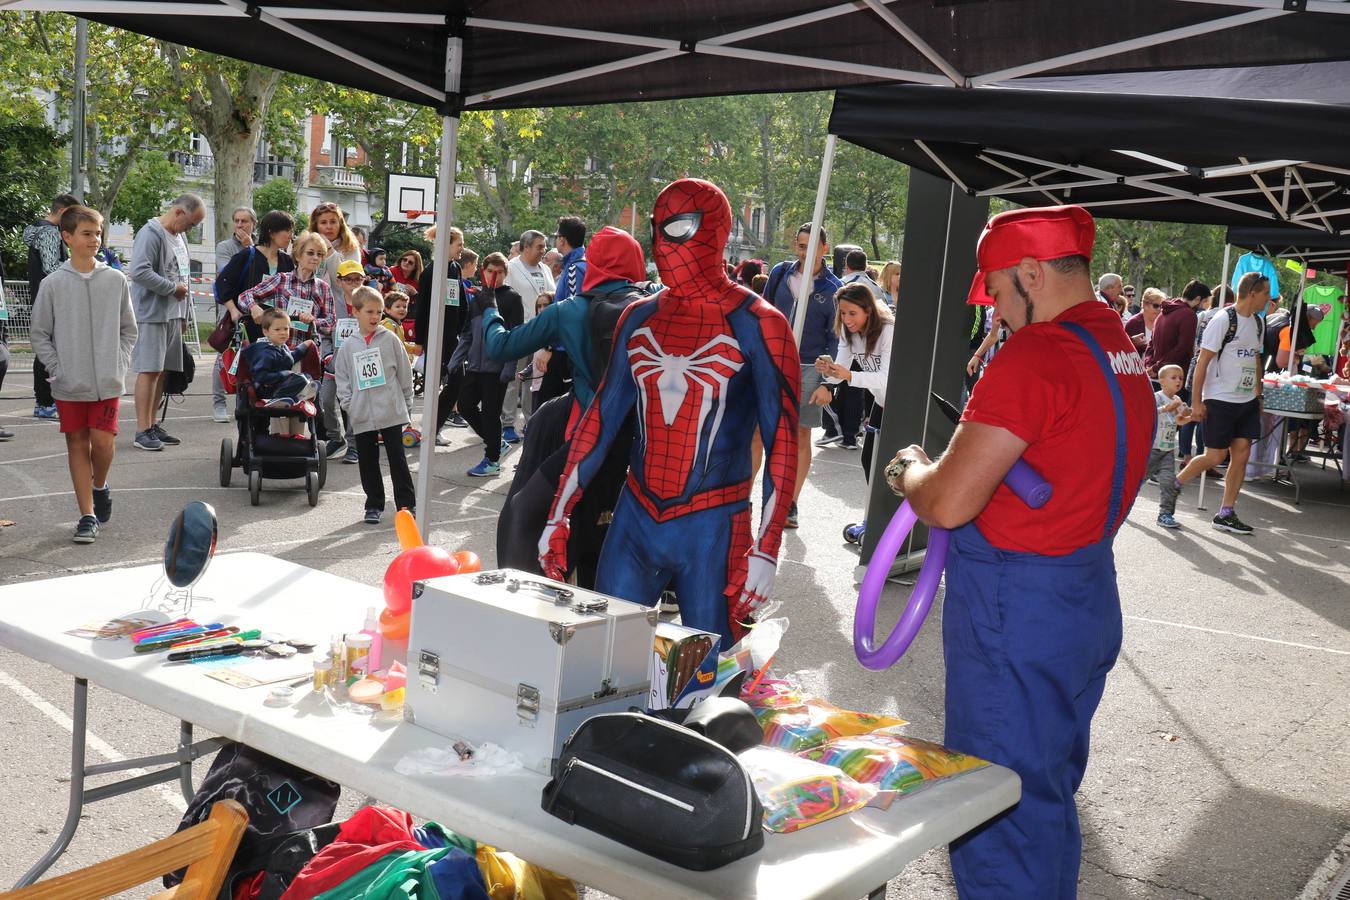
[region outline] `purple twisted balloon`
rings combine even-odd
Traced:
[[[855,613],[854,642],[856,655],[864,667],[874,670],[887,669],[902,657],[918,633],[930,609],[945,567],[950,538],[948,529],[931,527],[927,551],[912,594],[894,630],[879,647],[874,645],[873,637],[878,602],[887,577],[918,517],[906,500],[893,516],[880,538],[865,572]],[[1031,508],[1038,509],[1051,499],[1052,486],[1031,467],[1019,458],[1004,478],[1004,483]]]

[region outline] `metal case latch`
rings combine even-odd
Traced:
[[[438,654],[422,649],[419,653],[418,666],[418,675],[421,685],[426,692],[433,694],[437,692],[440,670]]]
[[[538,689],[527,684],[519,683],[517,689],[516,699],[517,705],[517,715],[522,724],[533,725],[538,721],[540,706],[540,693]]]

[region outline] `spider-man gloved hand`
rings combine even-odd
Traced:
[[[746,625],[751,624],[757,611],[767,603],[771,595],[776,575],[776,559],[753,546],[734,568],[725,592],[729,605],[728,613],[730,621]]]
[[[570,533],[570,520],[564,517],[560,519],[549,521],[545,526],[538,545],[540,565],[544,576],[555,581],[566,581],[568,567],[567,560],[567,546]]]

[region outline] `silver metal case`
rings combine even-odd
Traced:
[[[487,741],[523,755],[527,768],[548,775],[567,738],[576,727],[592,715],[645,707],[650,684],[649,667],[657,619],[657,610],[522,572],[508,569],[430,579],[415,588],[409,642],[405,718],[439,734],[476,743]]]

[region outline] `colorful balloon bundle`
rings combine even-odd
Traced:
[[[772,698],[770,706],[757,706],[750,701],[764,733],[764,745],[793,752],[803,751],[840,737],[862,734],[883,728],[907,724],[906,720],[841,709],[818,698],[803,698],[799,695],[779,694]]]
[[[951,750],[933,742],[883,731],[869,734],[839,738],[802,752],[803,758],[838,768],[859,782],[876,785],[880,790],[910,793],[944,778],[989,765],[986,761]]]
[[[379,618],[379,628],[383,638],[391,641],[407,641],[409,633],[414,582],[431,578],[479,571],[482,563],[475,552],[463,550],[451,554],[441,548],[425,545],[412,514],[406,510],[400,510],[395,517],[395,527],[399,540],[401,551],[389,565],[384,575],[383,590],[386,606]]]
[[[764,810],[764,827],[771,832],[787,833],[843,815],[865,806],[877,793],[875,786],[861,784],[839,770],[778,750],[757,746],[738,755],[750,775]]]

